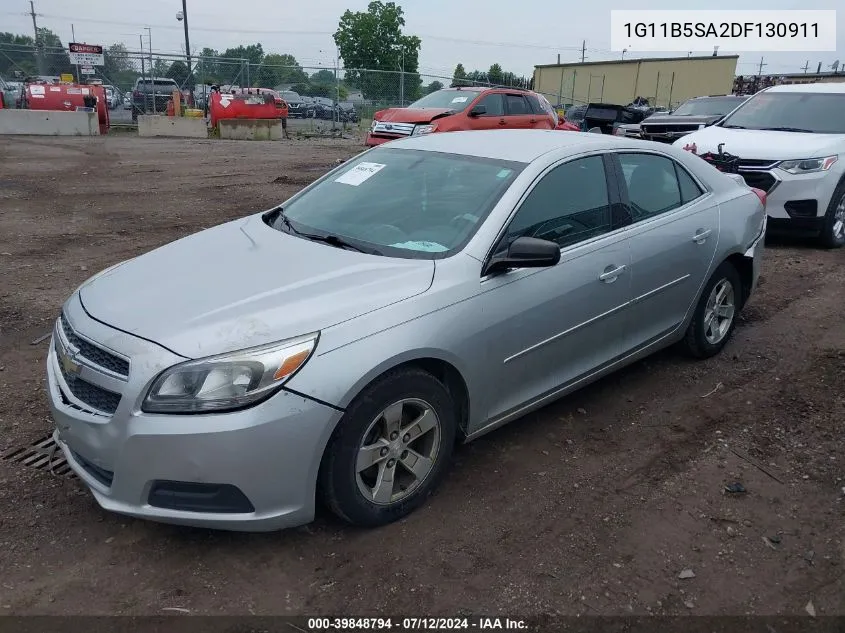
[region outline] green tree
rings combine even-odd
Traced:
[[[105,81],[114,85],[124,91],[130,89],[139,74],[134,65],[133,61],[130,57],[126,47],[121,43],[116,43],[111,45],[105,50],[104,59],[104,65],[101,70]]]
[[[488,82],[495,85],[502,85],[504,80],[502,67],[497,63],[493,63],[490,67],[487,74]]]
[[[458,63],[453,73],[453,80],[451,85],[452,87],[459,86],[468,84],[466,83],[467,74],[462,64]]]
[[[189,87],[188,80],[189,71],[186,63],[179,60],[177,60],[172,63],[165,73],[165,77],[173,79],[181,88]]]
[[[262,87],[271,88],[281,84],[308,82],[308,77],[293,55],[271,53],[265,55],[260,67],[254,77],[251,72],[251,78],[254,85]]]
[[[195,71],[198,83],[209,84],[221,83],[220,78],[220,70],[218,58],[220,56],[218,50],[206,47],[200,51],[196,64]]]
[[[323,69],[318,71],[311,75],[310,81],[314,84],[331,84],[335,83],[335,75],[333,71]]]
[[[439,81],[432,81],[426,88],[424,93],[429,94],[437,91],[443,89],[443,84]]]
[[[399,93],[401,82],[398,71],[406,72],[404,86],[406,100],[419,92],[418,59],[421,42],[418,37],[403,34],[402,29],[405,25],[402,8],[395,3],[374,0],[368,4],[367,12],[354,12],[347,10],[341,17],[334,39],[344,63],[345,75],[350,84],[360,88],[366,98],[395,100]],[[391,74],[364,72],[360,69],[387,71]]]
[[[45,74],[50,75],[59,75],[65,73],[72,73],[74,69],[70,62],[68,50],[63,45],[60,38],[48,28],[38,27],[38,36],[39,44],[43,52]]]
[[[17,72],[24,76],[37,74],[37,59],[35,53],[34,41],[31,36],[19,35],[3,31],[0,35],[0,74],[7,79],[14,79]]]
[[[264,58],[263,46],[259,43],[246,46],[242,45],[227,49],[219,56],[223,59],[218,62],[218,75],[222,84],[235,84],[243,86],[254,83],[256,79],[253,75],[260,70],[261,64]]]

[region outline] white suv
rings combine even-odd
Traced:
[[[699,154],[710,152],[717,153],[721,144],[723,151],[739,158],[740,172],[750,186],[765,190],[767,195],[768,226],[774,230],[785,229],[793,233],[817,235],[825,247],[838,248],[845,244],[845,83],[817,83],[812,84],[776,86],[759,92],[714,126],[702,129],[675,141],[674,145],[694,150]]]

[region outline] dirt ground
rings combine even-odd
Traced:
[[[845,251],[825,252],[799,242],[768,244],[762,285],[744,314],[733,340],[720,357],[699,363],[669,349],[456,451],[456,463],[444,485],[421,510],[399,523],[377,530],[351,529],[324,515],[305,528],[262,535],[223,533],[154,524],[104,513],[77,481],[9,461],[0,462],[0,614],[165,614],[174,607],[196,614],[525,614],[805,614],[809,602],[818,615],[845,614],[845,454],[842,450],[845,403],[845,322],[842,317]],[[104,137],[93,139],[4,138],[0,143],[0,455],[40,439],[51,430],[44,387],[46,343],[30,343],[50,330],[65,297],[88,276],[110,265],[197,230],[271,206],[360,148],[355,141],[297,141],[269,144]],[[728,494],[726,485],[742,483],[746,494]]]

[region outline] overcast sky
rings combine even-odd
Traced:
[[[619,53],[610,52],[610,9],[834,9],[839,5],[836,53],[742,53],[738,74],[754,74],[762,56],[765,60],[764,73],[798,72],[808,60],[813,71],[819,61],[828,66],[841,55],[845,63],[845,7],[840,0],[753,0],[738,6],[737,1],[713,0],[684,5],[676,0],[652,0],[596,2],[543,0],[408,0],[398,2],[405,9],[406,33],[421,36],[420,73],[449,76],[458,61],[468,70],[489,68],[492,63],[500,63],[504,69],[530,76],[535,64],[555,63],[559,53],[563,62],[579,60],[582,40],[586,40],[588,62],[621,58]],[[303,66],[330,67],[334,64],[334,46],[331,34],[336,30],[339,17],[346,9],[365,10],[369,0],[318,0],[310,2],[292,2],[280,0],[188,0],[191,50],[208,47],[220,50],[243,43],[261,42],[266,52],[292,53]],[[125,43],[130,50],[139,50],[139,34],[151,26],[153,51],[178,53],[184,50],[184,37],[181,23],[176,20],[176,12],[181,9],[181,0],[34,0],[39,24],[57,32],[64,43],[70,42],[73,22],[77,41],[98,44]],[[32,35],[28,0],[1,0],[0,5],[0,30]],[[670,56],[674,53],[652,53],[638,56]],[[732,52],[720,49],[720,55]],[[713,51],[696,51],[706,55]]]

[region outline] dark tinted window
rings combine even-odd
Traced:
[[[518,115],[531,114],[530,106],[522,95],[506,95],[506,96],[508,112],[511,115]]]
[[[682,205],[679,185],[673,161],[665,157],[648,154],[618,154],[627,186],[633,220],[637,222],[674,209]]]
[[[486,116],[504,116],[504,104],[503,95],[499,93],[494,93],[486,96],[479,101],[477,105],[481,105],[486,107]]]
[[[601,157],[592,156],[561,165],[551,171],[534,187],[517,212],[508,229],[507,243],[520,236],[529,236],[556,241],[562,248],[602,234],[611,230],[610,209],[603,161]]]
[[[675,164],[676,172],[680,187],[680,191],[683,205],[701,196],[703,192],[699,186],[692,178],[684,168],[677,164]]]

